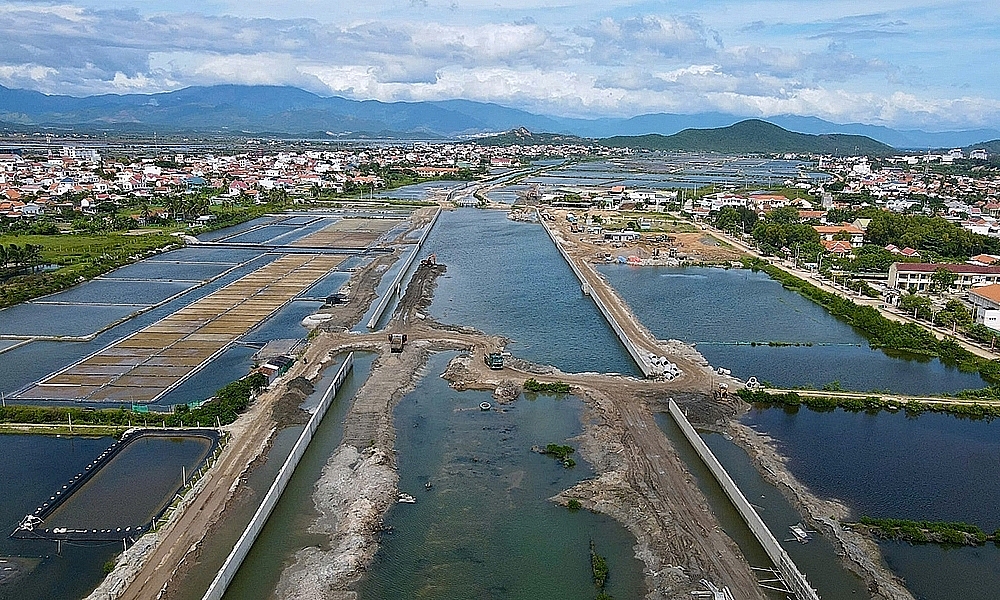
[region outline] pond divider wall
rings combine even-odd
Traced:
[[[621,342],[642,372],[646,378],[654,375],[654,371],[647,356],[627,335],[600,297],[592,292],[589,282],[579,268],[559,242],[543,218],[539,217],[539,221],[562,256],[582,284],[583,293],[591,298],[601,313],[614,331]]]
[[[220,600],[239,569],[280,498],[340,387],[353,367],[354,352],[347,357],[303,430],[251,520],[203,597],[203,600]]]
[[[153,525],[170,506],[169,498],[164,506],[151,521],[140,524],[127,524],[120,528],[99,530],[66,528],[44,529],[40,527],[44,521],[132,443],[145,437],[200,437],[210,439],[214,447],[213,452],[208,455],[199,468],[192,470],[190,479],[196,476],[202,467],[214,457],[222,436],[218,430],[201,428],[175,428],[161,429],[135,428],[126,431],[119,440],[115,442],[68,482],[66,486],[56,492],[32,513],[24,518],[16,529],[10,534],[12,538],[88,541],[119,541],[127,538],[134,540],[151,529]],[[174,493],[178,493],[188,487],[188,481],[183,481]]]
[[[415,247],[387,290],[376,306],[376,308],[367,324],[368,329],[374,329],[388,307],[389,304],[392,300],[400,297],[402,292],[401,283],[407,273],[418,255],[426,239],[436,223],[443,209],[438,208],[431,220],[424,230]]]
[[[688,441],[716,479],[776,567],[784,583],[798,600],[819,600],[819,596],[796,566],[785,550],[781,546],[724,468],[692,426],[675,402],[671,399],[668,405],[668,410]]]

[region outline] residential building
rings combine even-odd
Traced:
[[[973,289],[969,294],[969,300],[974,308],[974,319],[976,323],[982,324],[995,331],[1000,331],[1000,285],[993,284]]]
[[[893,263],[889,270],[888,287],[891,288],[921,291],[929,289],[932,283],[932,276],[938,269],[944,269],[956,275],[954,283],[952,287],[958,289],[966,289],[977,286],[1000,283],[1000,266],[989,266],[966,264],[929,263]]]

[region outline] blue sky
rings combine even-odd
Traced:
[[[993,1],[701,0],[697,1],[553,0],[376,0],[341,2],[310,0],[239,1],[235,0],[83,0],[71,3],[0,0],[0,85],[76,95],[165,91],[193,85],[228,83],[293,85],[324,95],[388,101],[462,98],[493,102],[543,113],[582,117],[625,116],[654,112],[693,113],[714,111],[761,117],[783,114],[815,116],[837,122],[859,122],[935,130],[1000,126],[1000,3]]]

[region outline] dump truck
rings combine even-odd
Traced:
[[[400,334],[389,334],[388,338],[390,343],[390,353],[402,353],[404,345],[407,340],[406,334]]]

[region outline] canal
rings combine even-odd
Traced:
[[[606,266],[597,268],[629,304],[642,323],[661,339],[674,338],[693,344],[713,365],[729,368],[742,379],[752,375],[780,386],[817,388],[834,383],[845,389],[894,391],[915,394],[949,393],[986,385],[978,375],[959,371],[934,359],[894,354],[870,349],[862,335],[815,304],[787,290],[764,274],[739,269]],[[867,516],[969,522],[993,532],[1000,524],[995,508],[1000,498],[1000,487],[992,475],[1000,465],[1000,423],[962,419],[943,414],[851,413],[840,410],[820,413],[803,409],[752,409],[743,422],[771,438],[794,475],[820,497],[836,499],[851,509],[853,518]],[[1000,582],[1000,549],[991,544],[975,548],[946,548],[882,542],[886,563],[918,598],[930,600],[957,598],[992,598]],[[746,453],[720,436],[708,436],[709,444],[740,484],[756,488],[753,474],[745,474]],[[824,588],[821,582],[830,578],[812,554],[823,554],[811,543],[788,551],[824,597],[839,586]],[[770,520],[771,508],[761,514],[780,540],[789,524]],[[781,493],[766,484],[766,498]]]

